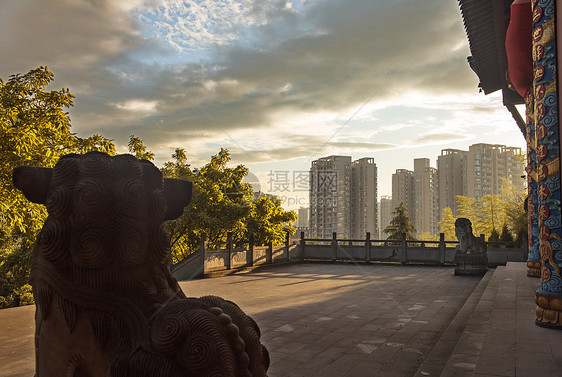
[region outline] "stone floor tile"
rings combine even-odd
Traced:
[[[516,264],[493,270],[486,287],[470,316],[462,322],[464,333],[453,332],[451,337],[443,337],[444,332],[455,320],[480,279],[453,277],[452,267],[328,264],[306,263],[260,268],[248,273],[183,282],[179,284],[189,296],[218,295],[235,302],[256,320],[262,331],[262,340],[270,351],[272,363],[269,372],[270,377],[306,377],[419,376],[432,351],[443,372],[457,370],[455,376],[463,377],[476,363],[474,376],[524,376],[532,362],[543,358],[541,377],[562,377],[552,372],[562,370],[562,337],[559,332],[534,326],[534,293],[537,281],[526,277],[526,269]],[[17,368],[13,375],[33,375],[33,307],[0,310],[0,375],[6,375],[6,365]],[[441,337],[443,348],[435,346]]]

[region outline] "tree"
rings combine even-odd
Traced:
[[[517,191],[512,183],[504,177],[502,181],[501,191],[501,195],[486,195],[479,200],[463,196],[455,196],[459,207],[459,217],[464,217],[470,219],[473,225],[473,231],[475,235],[484,234],[487,239],[493,238],[500,235],[497,230],[500,224],[506,223],[510,231],[516,235],[517,242],[522,242],[527,232],[527,214],[524,208],[525,194]]]
[[[501,192],[502,202],[505,208],[506,220],[508,227],[515,236],[515,241],[521,243],[526,238],[528,230],[528,215],[525,209],[526,193],[524,192],[519,192],[511,182],[505,178],[504,178],[502,182]]]
[[[438,223],[441,233],[444,233],[445,240],[450,241],[456,241],[455,224],[456,219],[453,215],[452,211],[450,207],[445,207],[442,211],[441,215],[441,219]]]
[[[179,261],[198,248],[202,231],[207,234],[207,240],[212,243],[225,242],[227,233],[243,229],[243,219],[249,214],[251,205],[252,195],[251,187],[242,181],[248,170],[242,164],[230,169],[226,164],[230,161],[229,152],[222,148],[218,154],[211,156],[211,161],[200,169],[190,169],[184,149],[178,148],[173,155],[174,161],[165,163],[162,171],[165,177],[177,178],[190,180],[193,184],[194,190],[192,201],[180,218],[168,223],[168,229],[171,237],[174,257]]]
[[[407,214],[407,210],[404,203],[400,203],[395,209],[392,213],[394,216],[389,225],[382,231],[388,235],[387,239],[392,240],[401,240],[404,233],[407,240],[416,240],[414,236],[416,230]]]
[[[484,233],[483,219],[482,206],[481,202],[472,197],[468,197],[460,195],[457,195],[455,198],[458,204],[459,217],[466,218],[470,220],[472,224],[473,233],[477,235]]]
[[[218,154],[211,156],[211,161],[201,168],[191,169],[184,149],[177,148],[172,156],[173,160],[165,163],[162,169],[163,176],[191,180],[194,186],[192,201],[180,218],[170,221],[167,225],[171,238],[174,262],[181,260],[199,248],[201,233],[206,232],[209,243],[226,242],[227,232],[234,232],[234,242],[239,245],[248,242],[250,233],[254,233],[256,243],[276,242],[284,239],[286,231],[294,233],[294,227],[289,223],[296,220],[296,213],[283,210],[280,200],[275,197],[260,197],[254,199],[251,185],[242,181],[249,170],[243,165],[227,167],[230,157],[228,150],[221,148]]]
[[[497,235],[499,240],[499,234],[497,230],[502,223],[505,222],[505,208],[502,204],[501,200],[500,195],[487,195],[482,198],[480,202],[481,214],[481,219],[480,219],[482,227],[483,228],[481,232],[491,237]]]
[[[508,227],[507,222],[504,222],[501,232],[499,236],[499,240],[503,242],[513,242],[514,240],[512,232],[510,231]]]
[[[285,211],[281,206],[281,201],[278,197],[272,196],[261,196],[253,201],[250,212],[244,221],[245,224],[247,237],[252,233],[254,236],[255,243],[259,245],[279,241],[284,239],[287,232],[294,234],[296,230],[291,223],[296,221],[297,217],[295,211]]]
[[[151,161],[154,159],[154,153],[148,150],[146,146],[144,145],[143,140],[138,137],[131,135],[129,140],[128,147],[128,151],[132,154],[134,154],[136,158]]]
[[[45,207],[29,202],[12,184],[12,172],[15,167],[25,165],[52,167],[62,155],[69,153],[80,153],[92,150],[100,150],[114,154],[115,148],[112,142],[99,135],[94,135],[85,139],[81,138],[70,132],[70,118],[65,110],[73,105],[73,96],[68,89],[47,91],[46,86],[54,80],[54,75],[45,67],[40,67],[23,74],[11,75],[6,83],[0,78],[0,263],[0,273],[5,279],[0,285],[1,305],[12,305],[21,301],[28,275],[33,243],[46,215]]]
[[[488,238],[488,241],[492,241],[494,242],[499,241],[500,236],[496,229],[494,228],[493,228]]]
[[[439,235],[437,234],[433,234],[433,235],[429,232],[425,232],[417,236],[419,241],[439,241]]]

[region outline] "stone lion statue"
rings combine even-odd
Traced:
[[[480,238],[473,235],[472,226],[470,219],[465,218],[457,218],[455,222],[455,234],[460,244],[456,246],[456,252],[464,254],[486,254],[487,250],[485,242]]]
[[[35,342],[36,350],[36,375],[42,377],[68,376],[72,377],[215,376],[265,377],[269,364],[268,350],[260,343],[260,331],[255,321],[245,314],[236,304],[218,297],[187,298],[169,271],[170,245],[163,221],[179,217],[191,198],[192,186],[187,180],[163,179],[161,172],[151,163],[126,155],[111,157],[103,153],[91,152],[84,155],[69,154],[61,158],[54,168],[20,167],[14,170],[13,183],[29,200],[47,206],[48,216],[35,244],[30,279],[37,305]]]

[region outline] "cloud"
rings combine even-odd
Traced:
[[[412,146],[430,145],[435,144],[440,144],[446,141],[458,141],[467,139],[467,136],[460,134],[453,134],[443,133],[441,134],[430,134],[419,137],[408,142],[407,145]]]
[[[0,39],[4,53],[2,59],[2,74],[22,72],[40,65],[48,65],[56,67],[58,71],[75,71],[86,72],[97,65],[121,55],[122,51],[134,49],[143,43],[143,39],[136,29],[136,22],[122,9],[127,9],[126,2],[103,0],[80,1],[64,0],[49,0],[45,1],[29,0],[4,3],[0,25]]]
[[[153,1],[138,7],[134,13],[135,17],[144,23],[145,27],[156,36],[164,40],[180,52],[198,51],[203,46],[224,46],[239,38],[240,29],[258,25],[263,25],[280,16],[280,12],[292,13],[292,7],[283,1],[249,1],[225,0],[221,1],[209,0],[174,0]]]
[[[231,155],[234,162],[239,163],[247,163],[288,160],[300,158],[304,158],[312,160],[328,155],[335,154],[368,154],[373,152],[398,148],[395,144],[360,142],[333,142],[329,143],[324,146],[313,139],[306,142],[307,141],[296,142],[292,145],[279,147],[270,145],[268,148],[254,150],[246,149],[238,151],[234,150]],[[322,147],[321,154],[314,153]]]
[[[365,141],[371,135],[413,125],[405,121],[386,123],[376,111],[394,106],[426,108],[448,106],[450,110],[459,109],[459,98],[446,103],[436,100],[476,89],[477,80],[466,64],[467,43],[456,3],[446,0],[421,1],[405,0],[300,1],[258,0],[197,1],[131,0],[21,0],[4,6],[0,18],[0,43],[7,52],[0,57],[0,78],[46,64],[56,75],[55,87],[68,87],[77,97],[71,115],[74,130],[83,136],[98,132],[124,146],[130,134],[141,136],[150,149],[161,155],[168,155],[177,145],[206,153],[222,144],[245,149],[234,154],[241,160],[268,161],[311,156],[359,109],[353,120],[342,129],[342,135],[361,124],[371,124],[373,129],[355,128],[355,132],[364,132],[365,138],[335,139],[318,153],[359,150],[376,151],[397,147],[395,143],[379,139],[372,143]],[[255,145],[245,147],[250,138]]]

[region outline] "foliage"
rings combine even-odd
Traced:
[[[488,241],[493,241],[493,242],[501,240],[500,239],[500,235],[495,228],[493,228],[488,238]]]
[[[238,165],[232,168],[227,166],[230,159],[229,151],[221,148],[218,154],[211,156],[211,161],[201,168],[192,169],[188,163],[184,148],[177,148],[172,157],[172,161],[165,163],[162,169],[163,176],[190,180],[194,187],[192,201],[180,218],[170,221],[167,225],[172,240],[172,252],[175,263],[198,249],[202,233],[206,233],[208,242],[214,244],[226,242],[227,232],[234,232],[234,243],[241,244],[247,242],[250,232],[254,233],[256,243],[276,242],[285,238],[284,230],[294,233],[294,228],[284,223],[296,220],[296,213],[284,211],[278,198],[270,197],[262,197],[254,199],[251,185],[242,181],[249,171],[244,165]]]
[[[258,245],[265,244],[285,239],[286,233],[294,234],[296,230],[290,223],[296,221],[297,217],[294,211],[285,211],[281,206],[281,201],[278,197],[270,196],[261,196],[254,200],[249,214],[244,221],[247,235],[254,234],[254,242]]]
[[[384,233],[388,234],[387,239],[392,240],[400,240],[403,238],[403,234],[405,234],[407,240],[416,240],[414,236],[416,234],[416,230],[407,214],[407,210],[404,203],[400,203],[395,209],[392,213],[394,216],[390,223],[383,231]]]
[[[0,274],[8,279],[0,282],[0,289],[3,303],[17,304],[27,301],[19,297],[26,294],[20,289],[26,284],[33,242],[46,216],[45,208],[41,205],[30,203],[12,184],[12,172],[15,167],[25,165],[52,167],[62,155],[69,153],[82,153],[92,150],[99,150],[115,155],[115,148],[112,142],[97,134],[84,139],[70,132],[70,118],[65,110],[73,105],[74,96],[66,89],[48,91],[45,87],[54,80],[54,75],[45,67],[40,67],[23,74],[11,75],[6,83],[0,78],[0,198]],[[16,298],[9,301],[12,296]]]
[[[438,223],[440,229],[440,233],[444,233],[445,241],[455,241],[457,240],[455,232],[455,223],[456,219],[453,215],[453,213],[450,207],[444,207],[441,214],[441,219]]]
[[[526,193],[517,191],[513,184],[508,180],[504,178],[502,182],[501,195],[503,199],[502,203],[505,207],[506,221],[509,229],[515,237],[515,241],[521,243],[527,237],[528,227],[528,215],[525,207]]]
[[[421,241],[439,241],[439,235],[437,234],[432,235],[430,232],[425,232],[417,236],[417,238]]]
[[[517,242],[521,242],[527,233],[527,214],[524,208],[525,194],[518,192],[508,179],[504,178],[502,182],[501,195],[489,195],[485,196],[480,200],[463,196],[455,196],[459,207],[459,217],[464,217],[471,220],[473,228],[473,232],[476,236],[483,234],[489,240],[497,235],[499,239],[497,228],[502,224],[507,224],[508,229],[516,238]]]
[[[479,200],[459,195],[455,197],[459,206],[459,217],[468,218],[472,224],[473,233],[477,236],[484,234],[486,239],[490,239],[494,231],[497,234],[496,226],[503,223],[506,220],[505,211],[499,196],[497,195],[488,195]]]
[[[501,232],[499,236],[499,240],[505,242],[513,242],[514,240],[513,234],[512,233],[509,229],[507,223],[508,222],[504,222]]]
[[[154,160],[154,153],[148,150],[147,149],[142,140],[138,137],[131,135],[128,145],[128,149],[130,153],[135,155],[136,158],[150,161]]]

